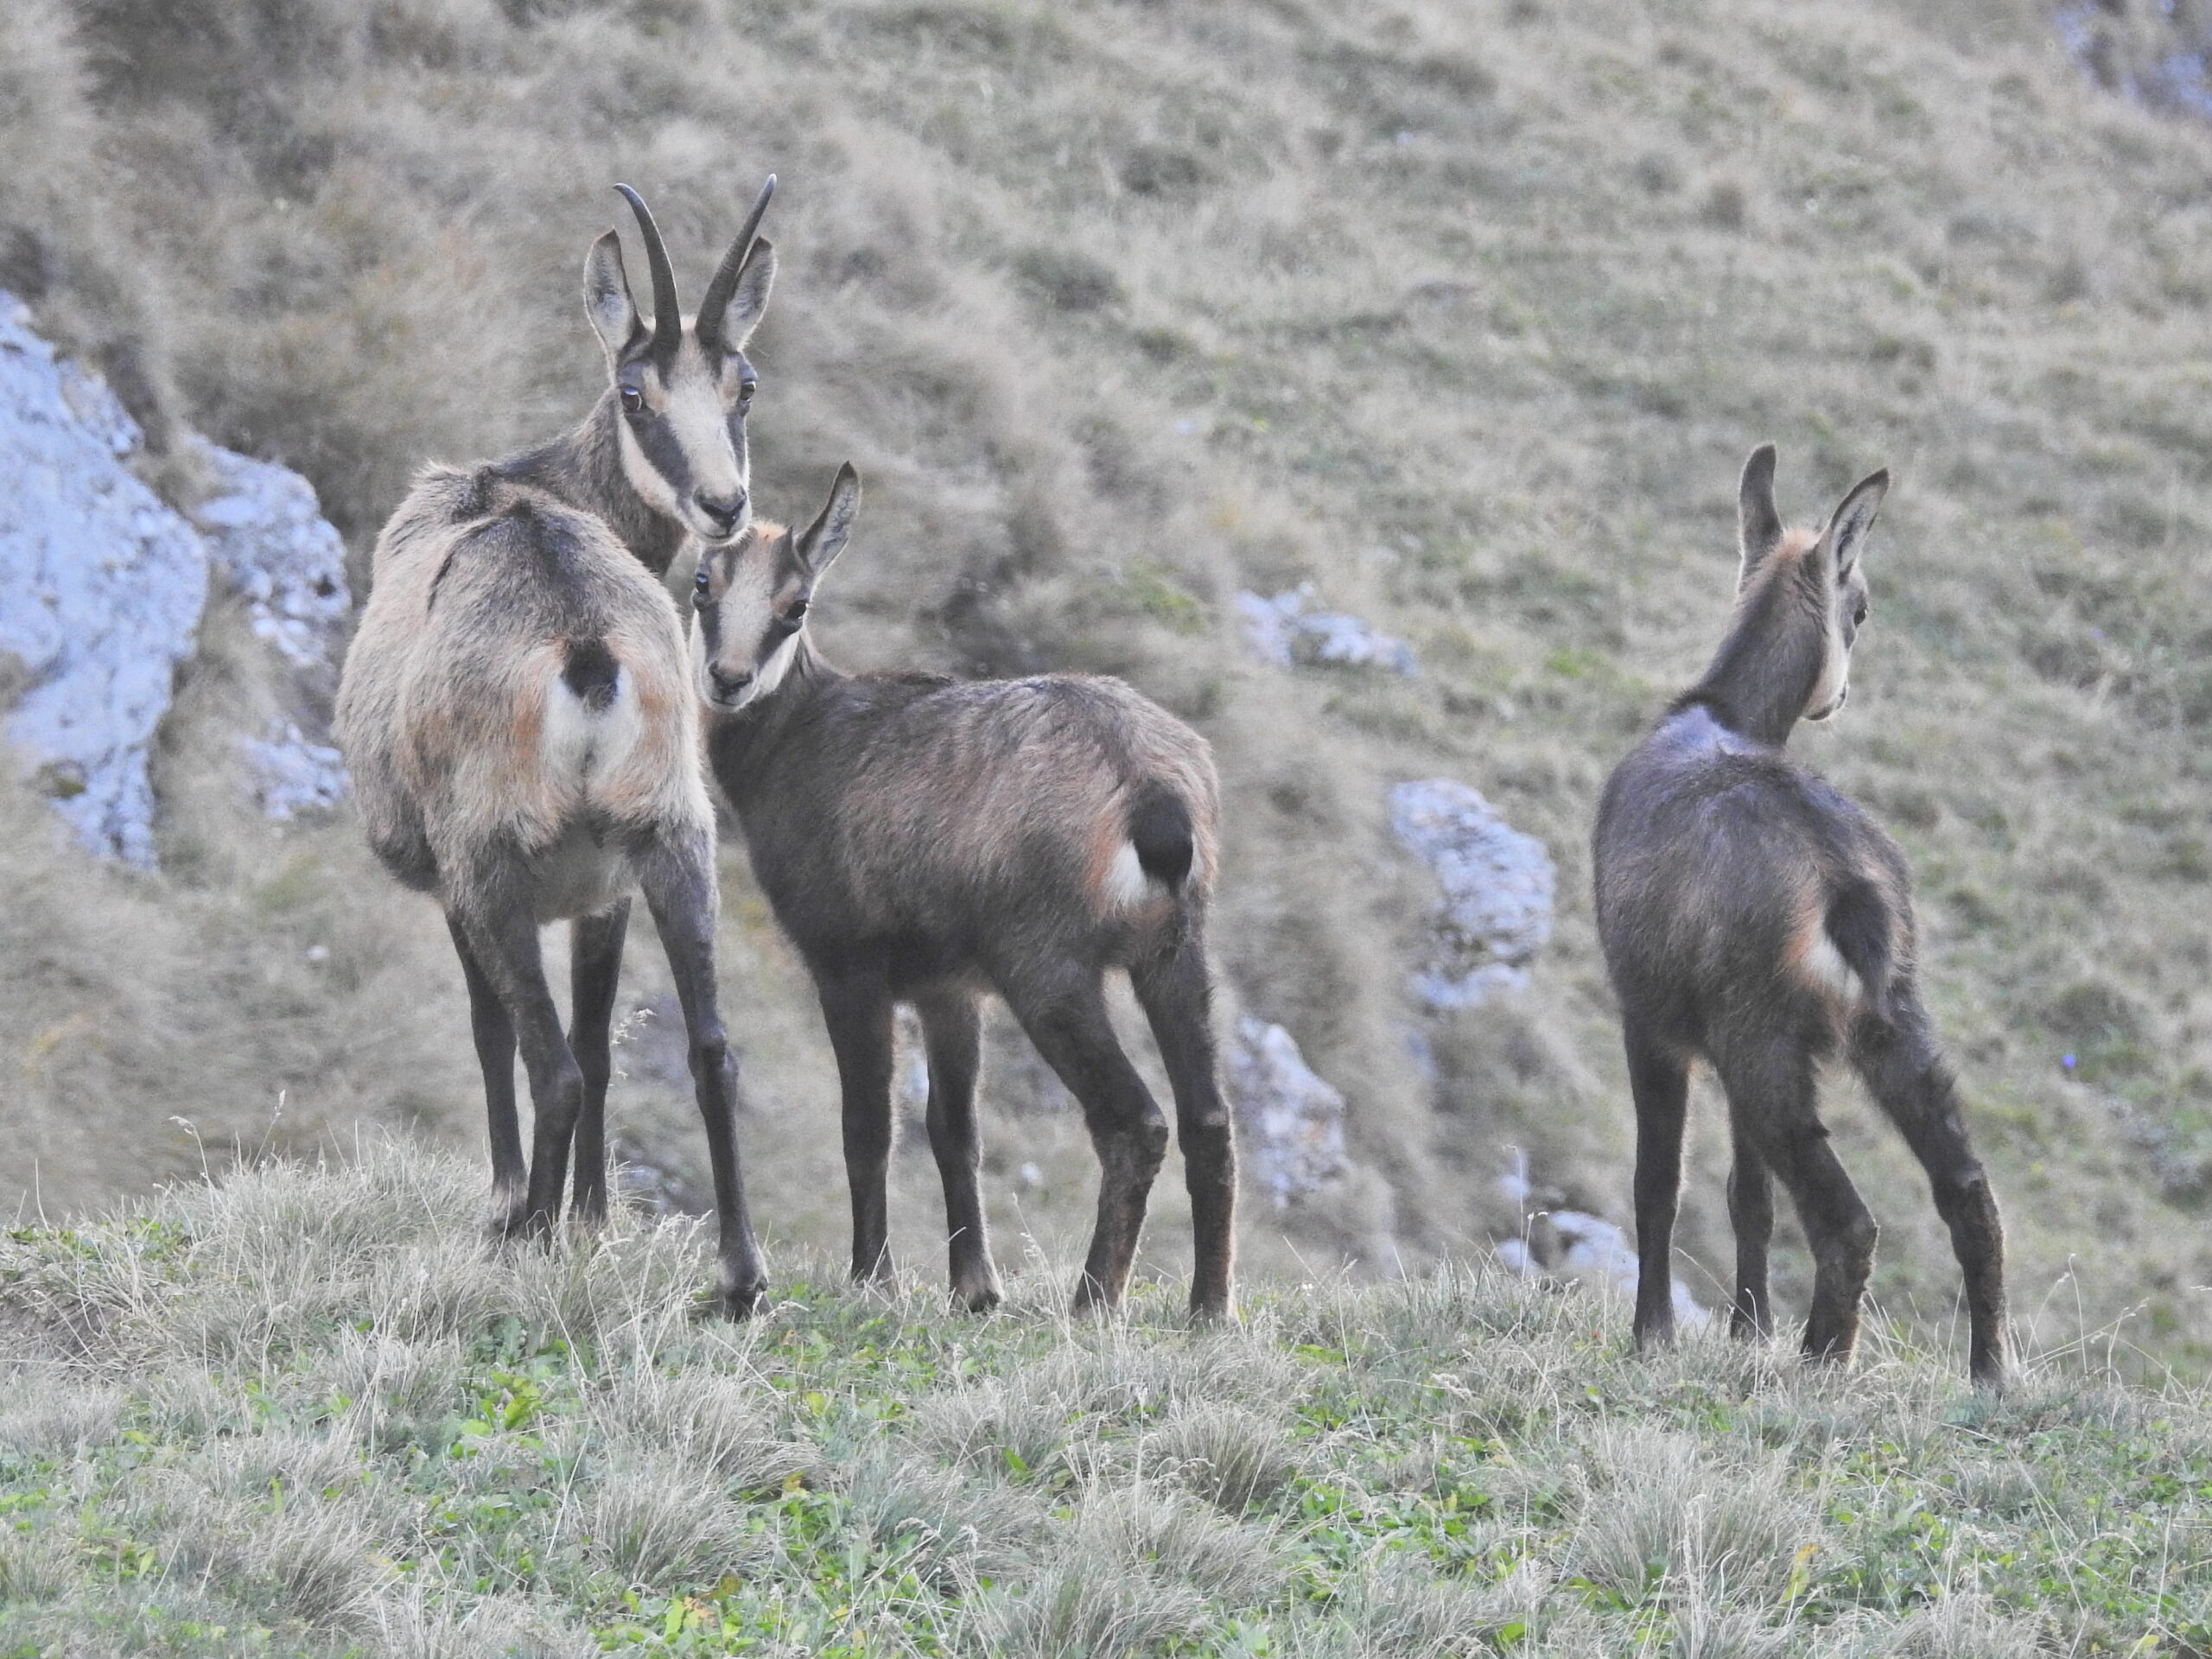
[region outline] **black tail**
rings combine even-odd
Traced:
[[[1893,972],[1891,919],[1879,892],[1864,879],[1853,878],[1829,901],[1824,926],[1838,951],[1864,985],[1869,1007],[1878,1014],[1887,1014],[1891,979]]]
[[[601,639],[567,641],[563,678],[571,691],[594,713],[604,712],[613,702],[620,665]]]
[[[1195,831],[1189,809],[1179,796],[1161,785],[1149,785],[1140,790],[1128,811],[1128,831],[1143,873],[1175,892],[1188,878],[1195,859]]]

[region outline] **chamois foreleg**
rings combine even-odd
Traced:
[[[470,1001],[472,1033],[485,1087],[488,1138],[493,1168],[494,1207],[493,1230],[510,1234],[521,1225],[526,1198],[527,1173],[518,1125],[514,1072],[517,1044],[513,1023],[503,1000],[476,960],[458,912],[447,912],[448,926],[463,969]]]
[[[473,896],[456,908],[470,953],[507,1011],[529,1081],[534,1118],[525,1204],[518,1230],[541,1237],[550,1233],[560,1212],[570,1145],[583,1097],[583,1078],[566,1039],[543,970],[537,926],[507,873],[494,871],[463,887]]]
[[[1119,1305],[1129,1278],[1152,1184],[1164,1159],[1170,1133],[1166,1120],[1120,1046],[1112,1027],[1101,983],[1095,972],[1078,979],[1072,976],[1049,988],[1007,984],[1009,1003],[1036,1047],[1081,1103],[1103,1168],[1095,1230],[1072,1302],[1076,1312]]]
[[[817,990],[841,1078],[842,1140],[852,1216],[851,1276],[856,1284],[887,1281],[893,1272],[887,1235],[887,1174],[892,1132],[891,1090],[893,1065],[893,1000],[882,972],[872,968],[837,975],[817,974]]]
[[[1671,1344],[1675,1334],[1672,1262],[1672,1236],[1679,1205],[1688,1094],[1688,1062],[1652,1042],[1631,1023],[1626,1030],[1627,1057],[1637,1131],[1634,1188],[1639,1266],[1633,1329],[1639,1351]]]
[[[737,1067],[718,1008],[715,940],[718,899],[711,831],[649,843],[635,857],[639,885],[668,957],[685,1021],[695,1093],[708,1141],[718,1214],[719,1294],[724,1313],[743,1318],[754,1312],[767,1288],[765,1267],[749,1217],[734,1130]]]
[[[1738,1044],[1715,1058],[1734,1121],[1753,1130],[1762,1159],[1790,1192],[1815,1261],[1815,1287],[1802,1348],[1808,1359],[1847,1362],[1856,1347],[1863,1291],[1872,1264],[1878,1228],[1830,1145],[1827,1130],[1817,1116],[1813,1047],[1806,1042],[1782,1039]]]
[[[1749,1340],[1764,1341],[1771,1332],[1769,1257],[1774,1220],[1772,1177],[1758,1148],[1757,1131],[1751,1125],[1737,1123],[1733,1134],[1733,1160],[1727,1185],[1727,1201],[1736,1248],[1735,1291],[1731,1316],[1732,1334]]]
[[[605,912],[578,918],[571,924],[571,970],[572,1010],[568,1039],[584,1080],[583,1097],[574,1138],[574,1214],[588,1224],[602,1222],[607,1210],[607,1173],[604,1109],[612,1072],[611,1028],[630,907],[627,895]]]
[[[991,1257],[979,1182],[982,1148],[975,1102],[981,1063],[981,1011],[978,998],[964,989],[945,988],[918,995],[914,1002],[925,1034],[929,1080],[926,1126],[945,1198],[950,1291],[957,1303],[972,1312],[988,1311],[1002,1300],[1002,1284]]]
[[[1231,1115],[1221,1094],[1219,1059],[1211,1014],[1211,983],[1199,921],[1195,916],[1159,953],[1139,957],[1130,968],[1133,988],[1151,1026],[1176,1099],[1178,1135],[1192,1210],[1195,1261],[1189,1304],[1192,1316],[1203,1319],[1226,1318],[1233,1310],[1236,1168]]]
[[[1909,982],[1892,988],[1886,1019],[1870,1011],[1853,1029],[1850,1058],[1878,1103],[1903,1132],[1929,1179],[1936,1207],[1949,1230],[1964,1278],[1970,1325],[1970,1374],[1977,1383],[2001,1389],[2008,1366],[2002,1224],[1993,1189],[1971,1146],[1951,1074],[1937,1050],[1916,988]]]

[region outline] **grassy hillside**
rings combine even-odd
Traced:
[[[1122,1656],[1814,1656],[1972,1659],[2212,1651],[2212,1407],[2200,1389],[2128,1387],[2085,1350],[2043,1358],[2003,1403],[1976,1396],[1902,1332],[1883,1332],[1856,1376],[1808,1376],[1790,1359],[1706,1340],[1649,1365],[1625,1357],[1620,1305],[1465,1267],[1379,1288],[1327,1280],[1267,1294],[1239,1328],[1193,1335],[1165,1295],[1143,1295],[1124,1321],[1071,1325],[1057,1311],[1068,1265],[1033,1259],[997,1317],[947,1316],[932,1287],[857,1297],[803,1280],[747,1327],[693,1319],[709,1260],[691,1224],[621,1220],[601,1243],[489,1259],[474,1234],[474,1163],[383,1149],[344,1170],[271,1166],[73,1230],[23,1229],[0,1243],[0,1654],[666,1654]]]
[[[307,470],[358,549],[423,457],[485,454],[572,419],[600,372],[575,299],[577,264],[627,177],[651,194],[693,289],[768,168],[785,275],[759,346],[758,493],[772,512],[803,511],[847,456],[869,478],[866,521],[818,614],[830,650],[849,663],[1119,671],[1208,732],[1230,789],[1223,954],[1240,1006],[1286,1024],[1351,1102],[1361,1173],[1336,1195],[1251,1226],[1255,1270],[1433,1255],[1517,1224],[1491,1179],[1516,1144],[1561,1198],[1624,1217],[1630,1116],[1586,903],[1586,824],[1604,769],[1702,659],[1728,600],[1734,475],[1755,440],[1781,443],[1783,499],[1809,518],[1876,463],[1898,474],[1871,554],[1875,607],[1847,718],[1799,744],[1898,831],[1925,891],[1926,977],[2012,1221],[2018,1303],[2068,1331],[2133,1315],[2129,1340],[2198,1364],[2212,1339],[2212,1238],[2200,1216],[2212,1147],[2205,671],[2212,133],[2130,108],[2077,74],[2034,6],[1413,0],[1351,9],[1283,0],[1160,3],[635,3],[41,0],[0,20],[4,275],[141,400]],[[8,963],[4,1112],[60,1203],[130,1185],[195,1154],[172,1115],[245,1147],[344,1134],[361,1117],[477,1134],[458,981],[434,915],[382,884],[346,824],[276,831],[229,807],[221,729],[252,676],[218,648],[173,725],[165,881],[96,873],[31,832],[1,852],[16,882],[59,895],[35,974]],[[1381,821],[1389,783],[1443,772],[1474,783],[1560,859],[1563,908],[1554,946],[1525,998],[1438,1020],[1403,995],[1430,892]],[[725,952],[753,1098],[747,1150],[776,1247],[834,1244],[842,1228],[827,1052],[801,979],[732,857]],[[1061,1239],[1087,1211],[1088,1150],[1004,1030],[994,1035],[993,1198],[1004,1222]],[[1414,641],[1420,679],[1273,671],[1244,661],[1226,616],[1230,592],[1301,581]],[[1955,1280],[1916,1171],[1850,1090],[1833,1116],[1886,1230],[1876,1288],[1897,1317],[1942,1332]],[[614,1112],[658,1156],[696,1160],[688,1105],[644,1024]],[[1717,1126],[1706,1112],[1683,1240],[1701,1294],[1726,1255]],[[895,1222],[908,1259],[935,1260],[933,1180],[920,1157],[902,1160]],[[1154,1254],[1179,1253],[1172,1170]],[[646,999],[664,984],[643,940],[631,976]]]

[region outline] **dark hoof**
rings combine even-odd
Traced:
[[[950,1287],[951,1300],[957,1307],[964,1312],[976,1314],[988,1313],[1001,1306],[1004,1299],[1002,1287],[995,1274],[991,1274],[979,1281],[964,1282],[956,1278]]]
[[[1209,1298],[1203,1300],[1193,1297],[1189,1308],[1190,1323],[1194,1326],[1207,1327],[1235,1323],[1236,1318],[1233,1297],[1225,1296],[1219,1299]]]
[[[721,1290],[715,1299],[712,1310],[721,1317],[734,1320],[748,1319],[762,1310],[767,1300],[768,1286],[766,1279],[755,1279]]]

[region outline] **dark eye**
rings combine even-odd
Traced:
[[[1862,599],[1857,604],[1853,616],[1853,624],[1855,627],[1863,626],[1866,621],[1870,613],[1868,603]]]
[[[747,378],[741,381],[738,391],[740,403],[748,403],[753,400],[757,390],[757,379]]]
[[[804,597],[794,601],[785,613],[785,621],[794,626],[803,621],[809,612],[809,602]]]
[[[621,408],[625,413],[633,415],[642,412],[645,407],[645,399],[641,390],[634,386],[626,385],[620,388],[620,400]]]

